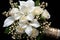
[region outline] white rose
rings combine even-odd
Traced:
[[[46,19],[49,19],[50,17],[50,16],[49,12],[45,9],[43,13],[42,12],[42,17]]]
[[[33,8],[31,12],[32,12],[33,15],[38,15],[42,14],[43,10],[42,8],[39,7],[41,6],[37,6]]]

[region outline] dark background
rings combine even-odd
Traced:
[[[59,0],[40,0],[40,2],[44,2],[43,1],[48,3],[48,7],[46,8],[49,12],[51,16],[52,17],[48,20],[52,22],[51,27],[58,28],[60,29],[60,12],[59,8],[60,10],[59,6],[60,8]],[[2,16],[2,12],[7,11],[8,11],[10,7],[9,0],[0,0],[0,40],[11,40],[13,39],[9,36],[11,35],[4,34],[4,32],[5,28],[2,27],[3,23],[6,18],[3,14]],[[45,35],[43,36],[45,36],[43,40],[58,40],[60,39],[51,38],[53,37],[48,37]],[[14,2],[17,2],[17,0],[14,0]]]

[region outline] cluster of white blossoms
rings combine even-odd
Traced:
[[[7,27],[14,23],[14,21],[19,20],[18,24],[20,25],[16,26],[16,32],[19,33],[25,33],[29,36],[36,37],[34,36],[38,36],[39,32],[36,28],[40,27],[40,23],[39,23],[37,18],[35,18],[35,17],[40,15],[46,19],[49,19],[50,17],[50,16],[49,12],[45,9],[44,9],[39,6],[35,6],[35,4],[33,0],[29,0],[25,1],[18,1],[20,2],[20,6],[19,4],[18,8],[11,8],[13,9],[9,12],[10,16],[4,21],[4,23],[3,27]]]

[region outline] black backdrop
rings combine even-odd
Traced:
[[[48,20],[52,22],[51,27],[58,28],[60,29],[60,12],[59,8],[60,10],[59,6],[60,8],[59,0],[40,0],[41,2],[46,1],[44,2],[48,2],[48,7],[46,8],[49,12],[51,16],[50,20]],[[9,0],[0,0],[0,40],[12,40],[12,38],[8,35],[3,33],[5,29],[5,28],[2,27],[3,23],[6,18],[6,17],[2,15],[2,11],[3,13],[6,9],[6,11],[9,10],[10,6],[9,4]],[[45,36],[43,40],[58,40],[60,39],[50,38],[52,37],[47,37]],[[19,0],[14,0],[14,2],[17,2]]]

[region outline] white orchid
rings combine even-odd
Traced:
[[[30,11],[31,11],[34,6],[35,6],[34,1],[30,0],[32,1],[29,0],[27,1],[20,1],[20,6],[19,7],[20,11],[24,13],[24,14],[28,14],[29,12]]]
[[[14,21],[19,19],[21,16],[19,12],[18,8],[12,8],[12,9],[9,14],[12,15],[8,17],[4,22],[4,26],[2,27],[7,27],[11,25]]]
[[[34,26],[34,28],[38,28],[40,25],[38,21],[36,20],[38,19],[34,19],[33,21],[30,22],[32,23],[28,22],[28,19],[26,23],[22,22],[19,22],[19,23],[20,26],[18,26],[22,28],[25,29],[25,33],[29,36],[32,34],[33,28]],[[16,30],[18,30],[17,28]]]

